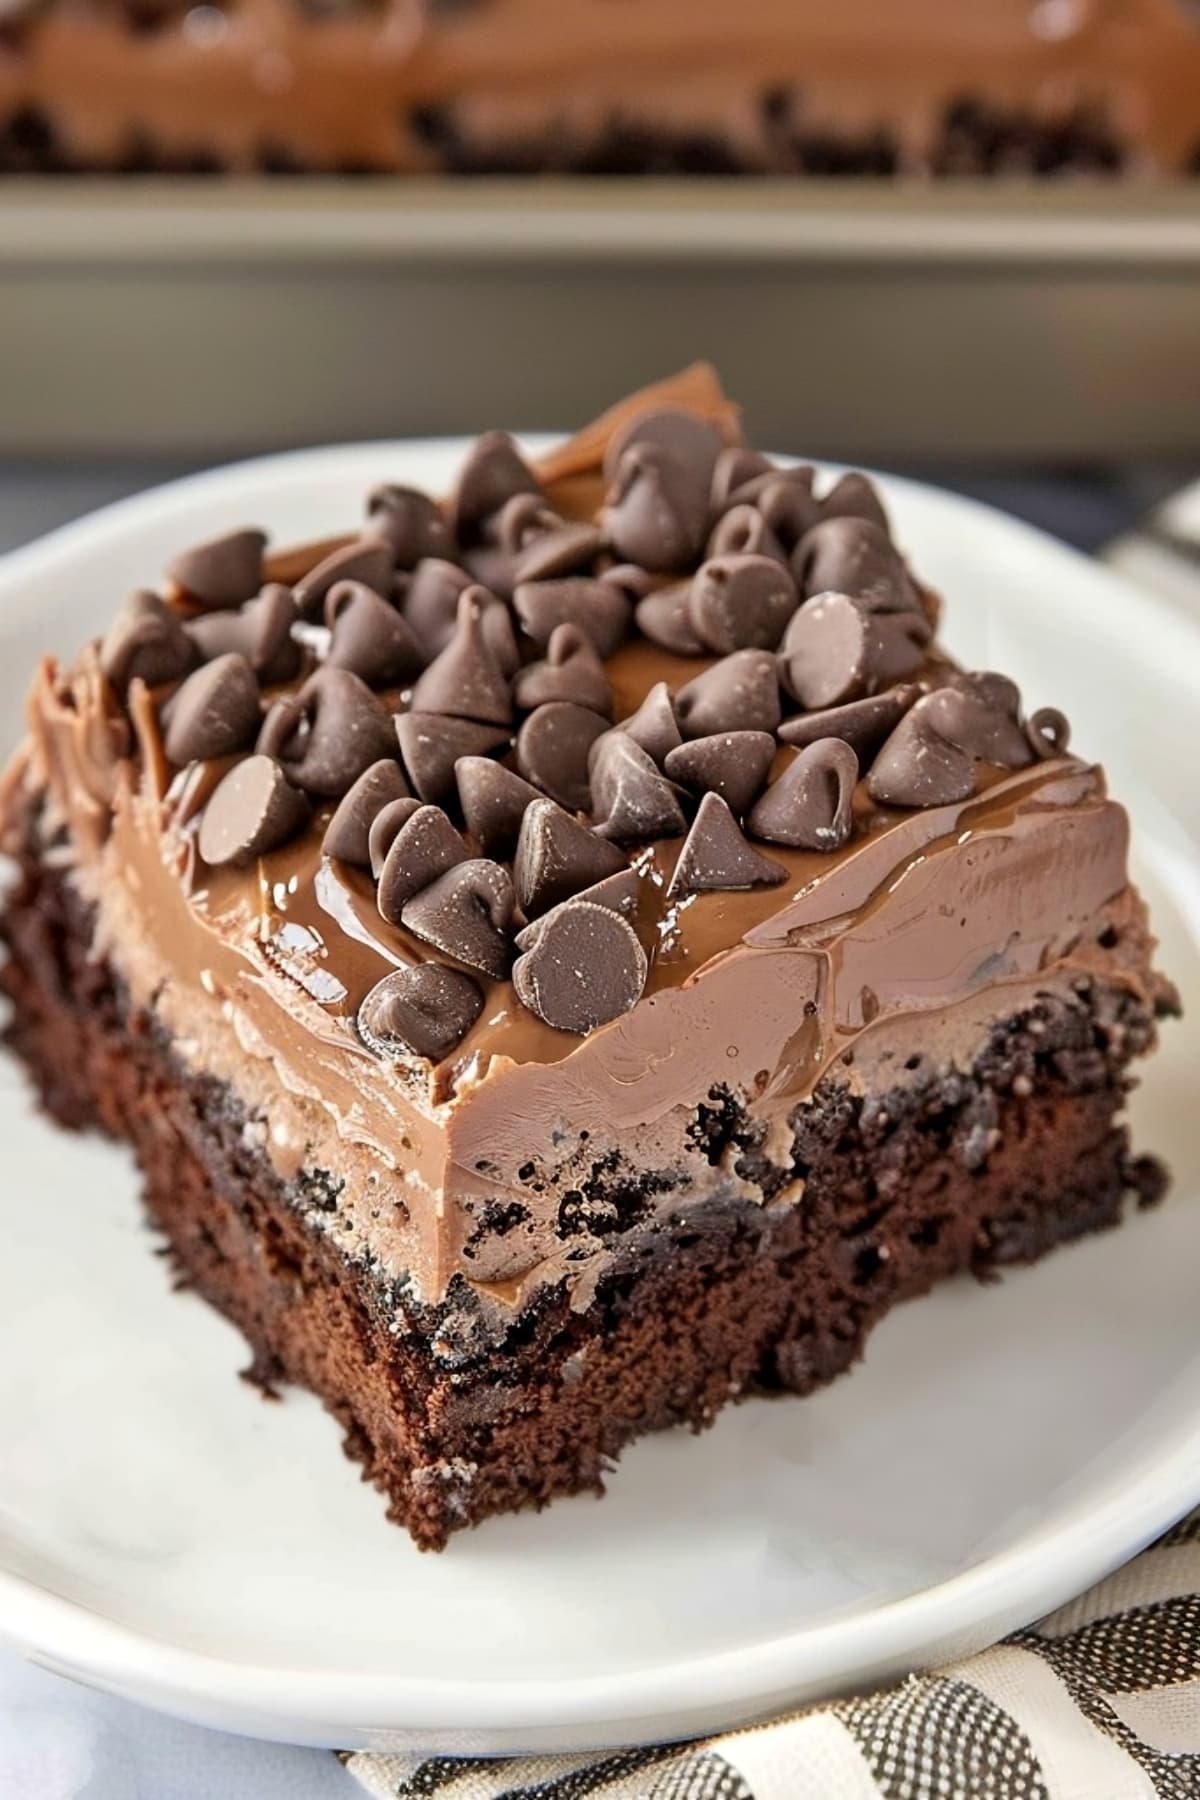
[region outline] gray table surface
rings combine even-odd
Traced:
[[[0,1653],[0,1800],[214,1800],[343,1800],[360,1791],[330,1754],[257,1743],[188,1726],[68,1683]],[[1010,471],[913,470],[1010,510],[1093,552],[1119,534],[1196,471],[1142,466],[1017,474]],[[129,463],[41,467],[0,461],[0,553],[95,507],[187,470],[183,467]]]

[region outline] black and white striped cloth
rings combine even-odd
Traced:
[[[345,1766],[377,1800],[1200,1800],[1200,1510],[1120,1571],[1038,1624],[975,1656],[870,1696],[806,1709],[767,1724],[696,1743],[597,1755],[538,1756],[505,1761],[359,1753]]]

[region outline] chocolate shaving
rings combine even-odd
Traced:
[[[852,804],[859,771],[857,755],[844,740],[832,738],[819,741],[801,750],[760,798],[747,820],[748,829],[755,837],[788,847],[828,852],[838,849],[849,839],[853,825]]]
[[[386,598],[390,595],[395,567],[395,556],[391,545],[377,537],[362,536],[330,553],[296,583],[293,590],[296,605],[302,617],[311,620],[319,619],[326,595],[335,584],[344,581],[360,582]]]
[[[232,651],[244,655],[264,686],[289,682],[298,674],[303,662],[303,649],[291,634],[298,615],[291,590],[281,583],[268,583],[259,594],[236,610],[212,612],[188,621],[184,628],[201,659],[207,661]]]
[[[249,748],[254,742],[260,723],[259,689],[255,675],[245,657],[232,653],[217,658],[190,674],[163,709],[164,750],[168,760],[179,768],[192,762],[233,755]]]
[[[454,537],[461,544],[468,544],[478,535],[483,523],[515,495],[523,493],[541,494],[540,485],[509,435],[501,431],[492,431],[481,436],[472,447],[464,462],[448,508],[449,524]]]
[[[403,909],[402,922],[407,930],[447,954],[495,979],[503,979],[509,970],[510,954],[508,934],[514,910],[513,883],[505,867],[486,859],[471,859],[453,868],[422,889]]]
[[[681,835],[687,828],[676,788],[664,778],[649,755],[627,734],[616,729],[597,741],[591,753],[589,773],[596,832],[620,844],[648,843],[661,838]]]
[[[550,800],[538,799],[528,806],[522,818],[514,860],[514,877],[518,902],[526,916],[531,919],[627,867],[622,853]]]
[[[331,587],[325,599],[325,618],[332,635],[326,661],[328,666],[347,669],[375,689],[404,685],[423,668],[424,658],[413,631],[395,608],[362,582],[341,581]]]
[[[183,553],[168,564],[167,575],[195,606],[209,610],[238,606],[256,594],[262,584],[266,534],[259,529],[241,529],[207,541]]]
[[[152,688],[187,675],[197,657],[194,646],[178,615],[152,590],[139,590],[130,595],[117,615],[98,651],[101,669],[117,693],[123,697],[133,679],[138,678]]]
[[[920,694],[919,686],[909,684],[891,688],[882,693],[802,715],[785,721],[777,730],[779,741],[801,748],[825,738],[840,738],[854,749],[864,768]]]
[[[559,524],[536,535],[523,546],[515,561],[514,578],[516,584],[543,581],[573,575],[589,567],[603,546],[603,536],[597,527],[583,522]]]
[[[413,570],[425,558],[446,556],[452,548],[451,533],[438,505],[422,491],[404,485],[380,484],[368,494],[367,507],[371,534],[391,546],[396,569]]]
[[[469,859],[469,849],[442,809],[431,805],[421,805],[400,824],[388,845],[378,876],[377,905],[380,914],[388,923],[399,924],[406,903],[446,872]],[[376,851],[383,847],[377,842]]]
[[[546,646],[555,629],[563,624],[574,624],[589,638],[600,657],[606,660],[618,650],[628,628],[632,610],[629,600],[616,584],[598,579],[571,577],[559,580],[520,583],[514,591],[514,607],[524,630],[540,646]]]
[[[651,688],[636,711],[618,723],[617,729],[626,733],[662,768],[666,758],[682,741],[668,684],[661,680]]]
[[[750,554],[734,554],[708,559],[697,572],[689,589],[688,614],[698,636],[707,648],[723,655],[749,648],[775,650],[799,600],[788,571],[769,557]]]
[[[865,601],[872,610],[905,611],[920,610],[919,596],[905,565],[883,526],[870,519],[839,517],[820,522],[800,541],[792,560],[792,569],[801,591],[809,597],[831,591]]]
[[[698,558],[708,527],[708,486],[679,461],[652,443],[634,443],[621,455],[604,509],[601,523],[618,557],[654,571],[670,572],[683,571]]]
[[[385,1056],[414,1056],[437,1063],[457,1047],[481,1013],[485,998],[475,981],[464,972],[437,963],[427,962],[395,970],[381,979],[362,1000],[357,1019],[358,1031],[370,1049]]]
[[[422,803],[411,795],[393,799],[381,807],[371,822],[368,834],[368,865],[375,882],[380,882],[393,843],[403,828],[422,809]]]
[[[520,709],[529,710],[553,701],[567,701],[604,715],[612,715],[612,695],[604,665],[586,634],[576,626],[565,623],[554,630],[548,643],[545,659],[528,665],[518,673],[514,686],[514,697]]]
[[[922,666],[932,630],[923,612],[873,612],[862,602],[840,593],[823,593],[807,601],[793,617],[784,636],[779,655],[780,676],[788,692],[807,710],[835,707],[874,692],[915,673]]]
[[[668,890],[668,896],[717,890],[739,890],[778,884],[787,878],[787,869],[765,857],[746,840],[725,800],[710,790],[704,794],[692,826],[682,847]]]
[[[648,968],[646,956],[632,927],[615,912],[580,899],[560,908],[545,922],[532,947],[519,957],[513,968],[514,987],[521,1003],[549,1026],[583,1035],[631,1010],[644,990]]]
[[[683,656],[697,656],[705,654],[705,646],[692,621],[690,609],[691,583],[676,582],[649,594],[638,602],[635,615],[638,628],[643,635],[659,647],[673,654]]]
[[[279,759],[291,781],[313,795],[336,798],[343,796],[371,764],[390,755],[394,747],[394,728],[388,711],[360,678],[345,669],[327,666],[315,671],[295,696],[278,700],[267,713],[256,748]]]
[[[423,801],[440,805],[453,800],[457,790],[455,768],[460,757],[483,756],[510,744],[510,734],[506,729],[433,713],[413,711],[396,716],[394,726],[404,768],[413,789]]]
[[[438,558],[428,558],[418,564],[404,594],[401,609],[404,619],[414,634],[427,661],[432,661],[446,646],[454,634],[460,594],[473,584],[469,575],[455,564]]]
[[[485,607],[493,598],[481,589],[470,588],[459,597],[456,630],[449,643],[418,679],[412,695],[413,710],[461,717],[484,724],[510,724],[514,718],[512,688],[494,653],[484,629]]]
[[[523,816],[528,806],[542,798],[539,791],[519,775],[501,764],[480,756],[466,756],[459,759],[455,767],[459,799],[468,832],[475,838],[486,856],[498,860],[508,860],[515,850]]]
[[[305,826],[312,810],[308,798],[288,781],[282,769],[272,758],[257,753],[237,763],[224,776],[209,798],[200,823],[197,845],[202,859],[212,867],[244,864],[284,844]]]
[[[776,660],[768,651],[746,648],[727,656],[677,691],[674,708],[684,737],[694,738],[737,730],[775,731],[781,717]]]
[[[328,824],[322,843],[323,854],[363,868],[371,866],[369,830],[377,814],[392,803],[409,797],[409,788],[398,762],[390,758],[382,758],[371,764],[358,778],[341,799]]]
[[[642,888],[641,878],[632,866],[624,866],[611,875],[577,892],[554,908],[534,919],[518,933],[515,941],[518,949],[527,950],[532,948],[547,921],[555,916],[562,907],[579,901],[601,906],[631,920],[635,917]]]
[[[586,811],[592,805],[588,763],[593,743],[610,729],[608,721],[590,710],[568,702],[552,702],[537,708],[521,726],[516,742],[516,761],[521,774],[537,787],[572,811]]]
[[[779,540],[759,511],[752,505],[743,503],[731,507],[719,520],[709,538],[706,553],[709,558],[742,554],[768,557],[786,566],[789,559]]]
[[[1056,708],[1046,707],[1036,710],[1030,717],[1025,728],[1029,743],[1037,758],[1044,760],[1063,755],[1068,751],[1070,736],[1070,725],[1064,714]]]
[[[733,731],[692,740],[671,751],[665,759],[664,769],[667,776],[695,792],[714,792],[724,800],[734,815],[740,818],[745,814],[760,791],[776,754],[776,741],[769,733],[754,731]]]

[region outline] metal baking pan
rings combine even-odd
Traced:
[[[594,413],[619,393],[698,356],[716,360],[756,439],[786,449],[895,463],[920,457],[1195,456],[1200,440],[1200,185],[820,182],[813,180],[200,180],[23,178],[0,183],[0,452],[44,455],[165,452],[208,456],[308,441],[474,429],[501,419],[519,428],[553,427]]]

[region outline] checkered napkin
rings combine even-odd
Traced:
[[[1200,1510],[1124,1568],[1056,1613],[979,1655],[874,1695],[806,1709],[764,1725],[689,1744],[604,1754],[530,1757],[506,1761],[356,1754],[345,1765],[368,1793],[382,1800],[977,1800],[1200,1800]]]

